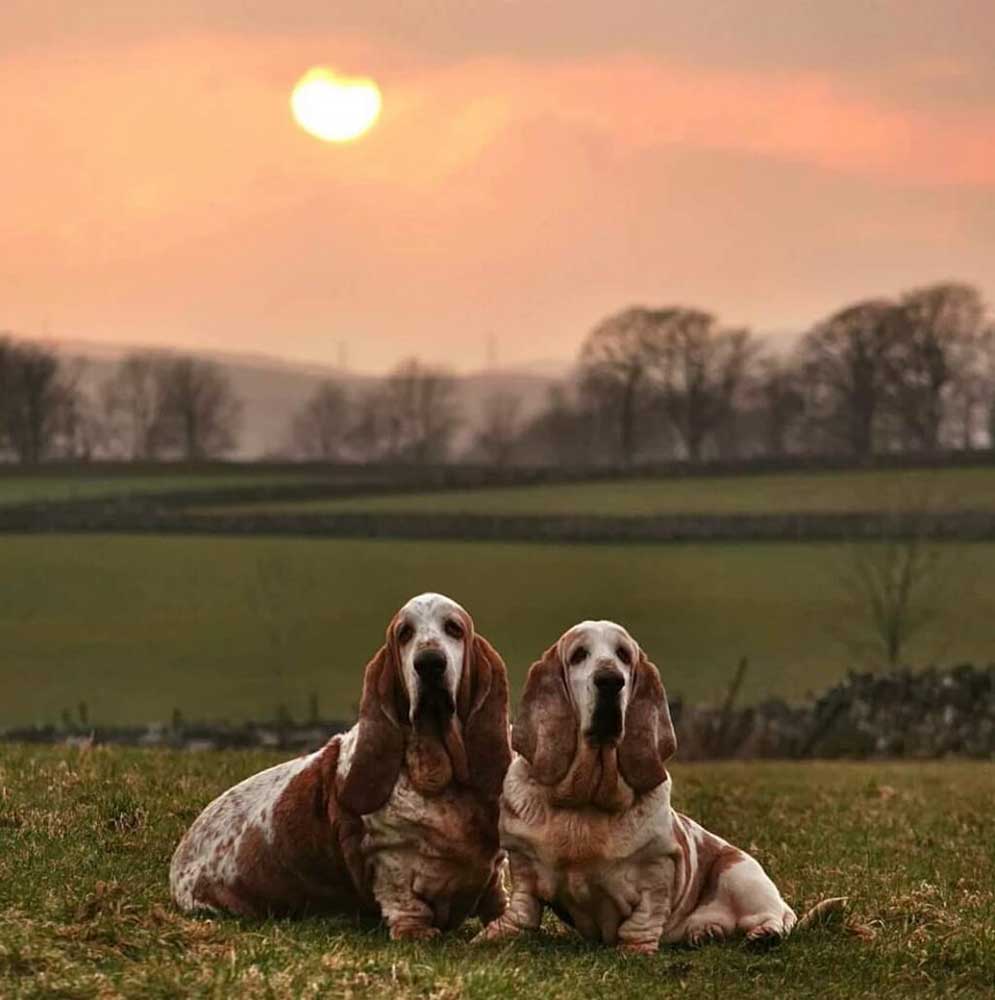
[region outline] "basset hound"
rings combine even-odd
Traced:
[[[250,917],[318,911],[382,915],[393,939],[426,939],[475,915],[486,923],[500,916],[507,904],[501,876],[504,857],[498,842],[498,800],[510,758],[506,669],[500,656],[475,630],[471,616],[455,602],[439,594],[422,594],[405,604],[389,623],[384,644],[366,667],[358,723],[312,754],[264,770],[223,793],[205,808],[182,839],[171,861],[170,882],[173,899],[184,910],[210,909]]]
[[[568,630],[530,669],[511,743],[516,752],[506,777],[501,810],[501,844],[508,851],[512,885],[510,904],[503,915],[480,932],[478,940],[499,940],[539,926],[544,905],[585,936],[632,952],[655,953],[660,942],[696,944],[742,932],[750,940],[779,939],[791,932],[797,918],[759,862],[671,807],[671,780],[665,765],[677,748],[665,691],[657,669],[625,629],[610,621],[585,621]]]

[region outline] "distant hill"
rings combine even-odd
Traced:
[[[380,377],[316,364],[299,363],[265,355],[239,354],[211,351],[182,351],[219,364],[224,369],[244,407],[243,421],[237,457],[250,458],[279,454],[285,447],[288,427],[294,413],[324,379],[332,379],[357,392],[367,388]],[[552,386],[570,373],[570,364],[544,360],[536,364],[495,369],[457,376],[460,403],[465,419],[456,444],[461,447],[472,437],[487,399],[498,392],[513,394],[521,400],[521,415],[525,420],[541,409]],[[82,378],[85,386],[95,388],[107,379],[125,353],[144,348],[90,343],[83,341],[58,341],[52,345],[66,360],[77,359],[84,364]]]

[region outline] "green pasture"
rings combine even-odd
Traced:
[[[193,754],[99,749],[87,751],[0,747],[0,994],[5,1000],[226,997],[267,1000],[338,997],[467,1000],[686,997],[864,998],[931,997],[991,998],[995,968],[995,765],[979,763],[851,764],[678,764],[673,768],[676,806],[757,856],[799,912],[829,895],[850,898],[841,920],[798,933],[774,950],[758,951],[733,941],[692,950],[668,945],[656,956],[622,957],[610,948],[583,943],[548,914],[541,932],[510,944],[480,947],[470,943],[477,922],[427,944],[392,944],[377,923],[359,924],[349,917],[249,922],[228,918],[193,918],[180,914],[168,900],[167,869],[173,847],[200,809],[221,790],[278,758],[262,753]]]
[[[755,475],[624,478],[573,483],[387,494],[306,501],[264,501],[229,507],[225,510],[312,512],[366,511],[371,512],[513,514],[525,515],[556,514],[640,516],[681,513],[847,512],[898,509],[995,510],[995,466],[970,468],[804,472]],[[329,473],[306,468],[253,466],[177,471],[144,467],[109,474],[78,469],[40,474],[7,470],[0,478],[0,505],[47,501],[64,501],[131,495],[329,482]]]
[[[733,514],[737,513],[824,512],[832,513],[911,509],[959,511],[995,509],[995,468],[978,468],[812,472],[757,475],[619,479],[557,484],[268,503],[237,508],[254,511],[341,512],[345,511],[506,515],[591,515],[644,516],[683,513]]]
[[[77,473],[34,475],[0,474],[0,505],[46,502],[63,502],[108,497],[119,497],[192,491],[209,491],[234,487],[252,487],[272,485],[292,485],[313,482],[317,477],[303,474],[231,472],[223,473],[86,475]]]
[[[38,535],[0,537],[0,725],[53,722],[85,701],[90,722],[168,722],[175,707],[194,720],[272,717],[281,704],[300,719],[313,692],[325,717],[351,718],[360,689],[362,668],[379,645],[391,613],[415,592],[444,591],[465,605],[508,662],[516,689],[529,665],[565,628],[583,618],[612,618],[626,625],[657,662],[670,691],[696,701],[719,701],[742,655],[751,661],[741,696],[749,702],[773,694],[796,699],[837,681],[855,661],[834,636],[845,622],[848,600],[837,583],[847,550],[818,544],[565,545],[262,538]],[[949,545],[945,550],[947,577],[938,620],[909,650],[914,665],[967,659],[989,663],[995,656],[995,545]]]

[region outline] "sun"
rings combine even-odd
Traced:
[[[328,142],[348,142],[361,136],[371,128],[379,116],[382,105],[381,93],[376,83],[368,78],[339,76],[328,68],[316,67],[309,70],[296,84],[291,96],[291,109],[296,122],[312,136]]]

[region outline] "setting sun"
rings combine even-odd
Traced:
[[[368,78],[339,76],[327,68],[317,67],[310,70],[297,82],[291,97],[291,107],[295,120],[309,134],[325,141],[344,142],[355,139],[367,132],[379,116],[382,104],[381,92],[375,82]]]

